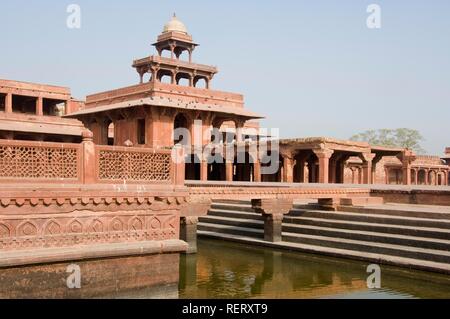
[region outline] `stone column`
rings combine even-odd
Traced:
[[[13,112],[12,103],[12,93],[7,93],[5,100],[5,113],[11,113]]]
[[[329,182],[331,183],[335,183],[337,182],[336,179],[337,166],[337,162],[338,161],[334,160],[330,162]]]
[[[188,249],[186,252],[187,254],[196,253],[197,251],[197,233],[198,217],[196,216],[189,216],[185,217],[181,217],[180,230],[180,239],[185,241],[188,245]]]
[[[83,184],[92,184],[96,182],[96,164],[95,145],[93,141],[93,133],[89,130],[85,129],[82,133],[82,160]]]
[[[197,230],[198,220],[199,216],[203,216],[207,215],[207,213],[211,206],[211,199],[193,199],[195,200],[190,200],[181,207],[180,230],[180,239],[185,241],[188,245],[187,254],[197,253]]]
[[[200,163],[200,180],[203,181],[207,181],[208,179],[208,165],[207,160],[202,160]]]
[[[264,240],[271,242],[277,242],[282,241],[282,224],[283,216],[288,213],[292,209],[293,205],[293,199],[252,199],[252,207],[257,213],[262,214],[264,221]]]
[[[293,158],[289,155],[284,155],[283,158],[283,174],[282,181],[286,183],[293,183]]]
[[[237,143],[244,141],[243,135],[243,131],[244,123],[243,121],[237,121],[235,122],[236,130],[236,142],[239,142]]]
[[[234,162],[229,160],[226,160],[225,162],[226,180],[228,182],[232,182],[233,180],[233,174]]]
[[[425,185],[429,185],[429,170],[427,169],[423,170],[425,171]]]
[[[411,170],[412,162],[414,162],[416,158],[415,154],[410,150],[409,149],[405,149],[398,158],[400,159],[402,163],[403,177],[403,184],[406,185],[411,185]]]
[[[36,115],[41,116],[43,115],[43,99],[42,97],[38,97],[36,101]]]
[[[261,182],[261,164],[259,160],[260,159],[255,159],[253,165],[254,169],[253,170],[254,182]]]
[[[372,160],[375,158],[376,154],[370,153],[362,153],[360,157],[363,162],[362,167],[362,184],[372,184]]]
[[[317,150],[313,150],[313,151],[316,155],[318,157],[319,163],[319,175],[318,182],[321,183],[328,183],[329,171],[329,160],[334,152],[333,150],[325,149],[319,149]]]

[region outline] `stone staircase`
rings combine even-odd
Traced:
[[[396,209],[388,210],[382,205],[376,205],[365,207],[349,207],[343,211],[332,211],[322,210],[316,205],[294,205],[294,209],[283,219],[283,241],[275,243],[267,242],[263,240],[264,223],[263,218],[252,210],[250,202],[240,201],[215,201],[212,206],[207,216],[201,218],[198,227],[198,235],[202,236],[292,250],[375,262],[444,273],[450,273],[450,213],[430,212],[425,209]]]

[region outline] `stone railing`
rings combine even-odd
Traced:
[[[0,183],[13,182],[53,182],[76,183],[81,182],[82,178],[81,155],[81,144],[55,143],[51,143],[23,141],[0,140]]]
[[[171,154],[171,150],[163,150],[156,152],[141,148],[120,147],[100,146],[96,146],[96,159],[97,167],[96,176],[99,182],[122,182],[124,181],[136,183],[160,182],[164,183],[171,182],[173,178]]]
[[[30,183],[69,184],[122,184],[126,183],[135,184],[169,184],[184,185],[184,162],[172,160],[172,149],[157,149],[95,145],[92,140],[92,132],[83,132],[83,141],[79,144],[58,143],[0,140],[0,183]],[[179,157],[183,158],[181,151]]]

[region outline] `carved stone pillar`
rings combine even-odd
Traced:
[[[181,217],[180,230],[180,239],[185,241],[188,245],[188,250],[185,252],[188,254],[196,253],[197,251],[197,233],[198,217],[196,216],[189,216],[185,217]]]
[[[253,172],[254,182],[261,182],[261,164],[258,158],[257,157],[254,161],[253,168]]]
[[[90,130],[86,129],[82,133],[82,147],[83,157],[82,155],[83,163],[83,170],[82,168],[83,176],[83,184],[92,184],[96,182],[96,175],[95,170],[96,164],[95,145],[93,141],[93,134]]]
[[[294,162],[293,158],[289,155],[284,155],[283,158],[283,172],[282,181],[286,183],[293,183],[293,162]]]
[[[372,162],[376,155],[377,154],[369,153],[363,153],[359,156],[363,162],[362,167],[362,184],[372,184]]]
[[[226,181],[228,182],[232,182],[233,181],[234,169],[234,162],[232,161],[227,159],[225,162],[226,177]]]
[[[198,220],[199,216],[203,216],[207,215],[207,213],[211,206],[211,199],[195,199],[197,200],[190,201],[183,205],[181,209],[180,228],[180,239],[185,241],[188,245],[187,254],[197,253],[197,230]]]
[[[407,149],[403,151],[399,157],[402,163],[403,177],[403,184],[406,185],[411,185],[411,170],[412,162],[414,162],[416,158],[416,156],[411,150]]]
[[[334,152],[333,150],[325,149],[319,149],[317,150],[313,150],[313,151],[316,155],[318,157],[319,163],[319,175],[318,182],[321,183],[328,183],[329,171],[329,160]]]
[[[200,163],[200,180],[203,181],[207,181],[208,179],[208,164],[206,160],[202,160]]]
[[[283,216],[288,213],[292,209],[293,205],[293,199],[252,199],[252,207],[257,213],[262,214],[264,221],[264,240],[271,242],[277,242],[282,241],[282,224]]]
[[[36,115],[41,116],[43,115],[43,99],[42,97],[38,97],[36,101]]]
[[[12,103],[12,93],[8,93],[6,96],[5,103],[5,113],[11,113],[13,112]]]
[[[245,124],[245,121],[241,120],[236,120],[235,122],[236,132],[235,130],[236,138],[236,142],[239,142],[237,143],[244,141],[243,133],[243,129]]]

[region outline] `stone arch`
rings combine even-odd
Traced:
[[[73,219],[68,225],[67,230],[70,233],[82,233],[84,228],[82,223],[77,219]]]
[[[26,221],[22,223],[17,227],[17,235],[20,236],[34,236],[38,235],[38,229],[37,225],[33,222],[29,221]]]
[[[104,231],[104,226],[102,221],[97,218],[93,220],[90,226],[91,231],[95,233],[100,233]]]
[[[110,231],[115,232],[125,231],[124,230],[125,225],[124,222],[118,217],[116,217],[112,219],[110,223]]]
[[[208,89],[209,87],[209,79],[203,76],[195,76],[193,81],[194,87],[204,89]]]
[[[436,185],[436,174],[435,170],[430,170],[428,177],[428,185]]]
[[[417,174],[417,184],[420,185],[425,185],[426,183],[426,171],[424,169],[420,169]]]
[[[173,75],[172,71],[168,70],[160,69],[157,73],[157,80],[162,83],[171,84],[173,84],[172,79]]]
[[[188,180],[200,180],[201,169],[200,158],[195,154],[189,154],[186,156],[185,165],[185,179]]]
[[[8,238],[13,236],[12,227],[8,224],[4,222],[0,222],[0,238]]]
[[[272,151],[268,151],[266,155],[265,153],[261,158],[261,181],[264,182],[281,182],[282,180],[283,164],[283,159],[281,155],[279,152],[275,152],[277,153],[272,155]],[[274,173],[270,174],[265,174],[264,172],[265,168],[270,167],[268,166],[272,166],[276,171]],[[277,159],[275,163],[272,163],[273,159]]]
[[[175,145],[176,144],[189,145],[190,141],[190,140],[189,136],[185,136],[190,134],[189,126],[190,120],[189,122],[189,117],[184,113],[179,112],[174,118],[174,122],[173,125],[174,135],[173,140]],[[180,133],[179,129],[184,129]],[[179,134],[182,133],[182,135]]]
[[[234,159],[233,170],[234,171],[233,178],[234,181],[248,181],[246,182],[254,181],[254,165],[255,161],[253,157],[246,150],[246,152],[242,154],[238,154]]]
[[[63,228],[62,227],[56,220],[52,219],[51,218],[44,226],[44,235],[57,235],[62,233],[63,232]]]
[[[191,86],[192,78],[190,74],[182,72],[178,72],[175,77],[176,83],[178,85],[187,86]]]
[[[208,157],[208,180],[215,181],[225,181],[226,179],[226,163],[224,157],[220,154],[213,154]]]
[[[142,220],[139,217],[135,216],[134,217],[130,219],[129,224],[129,229],[134,231],[138,231],[143,230],[144,226],[144,224]]]

